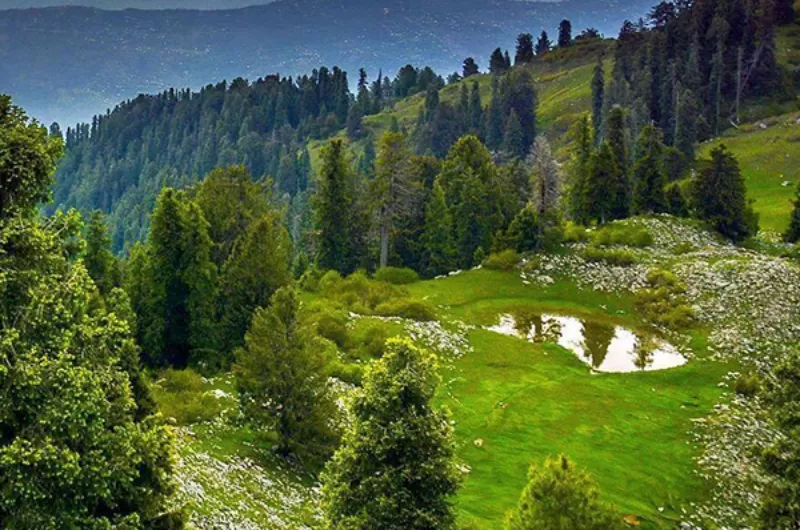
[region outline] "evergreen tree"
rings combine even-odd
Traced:
[[[622,528],[621,518],[617,518],[612,509],[600,500],[597,486],[587,473],[576,468],[574,463],[563,455],[556,458],[548,458],[543,467],[532,465],[529,472],[529,481],[520,498],[518,507],[507,515],[506,530],[612,530]]]
[[[697,104],[693,93],[688,89],[679,95],[675,128],[675,133],[674,144],[683,154],[687,162],[692,162],[695,158],[695,145],[698,139],[697,126],[699,115]]]
[[[311,463],[320,462],[329,454],[335,441],[335,435],[330,426],[336,412],[336,407],[328,391],[324,355],[309,326],[303,322],[299,314],[299,302],[292,288],[283,287],[274,294],[268,309],[260,308],[255,311],[243,348],[237,350],[234,370],[241,406],[246,418],[256,426],[274,431],[278,439],[277,450],[284,455],[292,454],[311,459]]]
[[[792,216],[789,227],[784,235],[784,240],[789,243],[798,243],[800,240],[800,184],[798,186],[796,198],[793,202],[794,206]]]
[[[339,139],[333,139],[321,152],[322,166],[318,176],[317,190],[314,200],[314,222],[317,235],[317,265],[324,270],[336,270],[343,273],[350,273],[360,266],[363,255],[363,239],[365,235],[361,218],[363,211],[356,178],[346,158],[345,143]]]
[[[167,188],[162,191],[154,211],[150,236],[150,264],[146,269],[150,276],[144,280],[149,284],[150,299],[145,301],[139,330],[142,344],[149,359],[155,364],[185,367],[190,362],[201,362],[216,346],[214,319],[214,296],[216,269],[210,258],[212,242],[208,234],[208,226],[199,207],[182,192]]]
[[[269,214],[253,222],[237,240],[231,255],[222,267],[220,274],[219,303],[221,318],[221,342],[225,353],[231,353],[241,345],[245,334],[252,320],[252,315],[257,308],[267,306],[276,291],[290,282],[291,276],[289,271],[290,239],[282,219],[275,214]]]
[[[590,163],[592,159],[593,143],[592,131],[589,117],[587,114],[575,124],[570,132],[570,136],[575,146],[569,165],[570,185],[569,195],[570,199],[570,211],[573,219],[579,223],[587,223],[590,218],[591,205],[587,203],[590,197],[588,187],[590,183]]]
[[[542,56],[550,52],[552,48],[552,44],[546,31],[542,31],[542,32],[535,45],[535,50],[536,56]]]
[[[537,134],[537,94],[535,89],[533,76],[528,70],[512,71],[506,76],[501,96],[503,104],[504,116],[509,117],[514,110],[522,126],[524,142],[524,153],[527,154],[535,139]]]
[[[597,150],[592,155],[588,164],[588,177],[583,189],[584,193],[583,202],[585,210],[585,220],[593,220],[602,224],[612,220],[625,217],[619,210],[619,203],[623,201],[624,193],[621,184],[621,173],[612,149],[608,142],[602,142]]]
[[[605,74],[602,55],[600,56],[595,67],[592,82],[592,120],[595,142],[600,142],[603,120],[603,110],[605,98]]]
[[[561,48],[566,48],[572,46],[572,23],[566,19],[562,20],[559,26],[558,47]]]
[[[529,164],[531,168],[531,183],[532,191],[530,195],[538,213],[540,214],[557,209],[561,196],[562,187],[560,170],[549,143],[546,138],[539,136],[536,140],[529,159]]]
[[[342,445],[329,463],[322,477],[323,508],[326,528],[346,528],[356,530],[393,530],[401,528],[411,530],[450,529],[455,527],[455,517],[451,501],[460,481],[460,474],[454,462],[455,444],[448,412],[434,410],[430,403],[435,394],[438,383],[435,358],[415,348],[409,340],[390,339],[387,354],[367,369],[363,390],[356,398],[352,406],[353,421],[344,436]]]
[[[472,76],[477,75],[480,73],[478,66],[473,57],[469,57],[463,61],[463,72],[462,77],[465,79]]]
[[[382,137],[379,143],[376,171],[376,177],[372,184],[372,196],[375,201],[378,217],[378,224],[380,243],[380,252],[379,267],[384,268],[388,266],[390,247],[390,239],[394,232],[398,218],[406,212],[412,197],[411,169],[409,165],[411,155],[404,134],[388,132]]]
[[[666,200],[664,189],[667,181],[663,170],[662,159],[664,147],[660,130],[653,125],[649,125],[643,129],[639,138],[637,148],[638,158],[633,168],[633,211],[640,214],[661,213],[666,211]]]
[[[534,48],[532,35],[528,33],[518,35],[515,61],[515,65],[520,66],[518,65],[530,64],[534,58]]]
[[[793,0],[775,0],[774,10],[775,20],[778,24],[785,25],[795,23],[797,15],[795,9],[795,4]]]
[[[533,205],[529,204],[518,212],[505,231],[498,236],[495,243],[498,250],[512,249],[518,252],[527,252],[537,250],[540,248],[542,236],[542,227],[537,209]]]
[[[501,48],[496,48],[491,55],[489,63],[489,70],[491,74],[497,75],[501,75],[507,71],[506,61]]]
[[[83,260],[88,273],[97,287],[100,294],[104,296],[110,293],[111,289],[115,286],[117,273],[116,266],[116,259],[111,251],[111,237],[102,212],[94,211],[86,230],[86,248]]]
[[[471,89],[469,104],[470,128],[469,133],[482,137],[483,109],[480,93],[480,87],[478,83],[474,82]]]
[[[699,171],[692,192],[693,206],[697,217],[709,223],[713,228],[734,241],[739,242],[756,233],[758,228],[758,219],[747,199],[745,183],[736,159],[723,144],[711,151],[711,162]]]
[[[422,262],[422,271],[425,276],[432,277],[445,274],[455,269],[456,263],[456,251],[454,238],[453,221],[446,202],[444,191],[440,183],[436,182],[433,187],[432,193],[425,210],[424,231],[422,237],[423,243]]]
[[[271,199],[270,182],[253,182],[245,166],[232,166],[234,167],[214,169],[194,190],[195,201],[202,211],[203,217],[208,223],[208,234],[213,243],[211,255],[212,260],[217,267],[222,267],[230,255],[238,237],[245,232],[252,223],[270,212],[269,202]]]
[[[625,124],[625,111],[619,106],[614,106],[609,113],[605,129],[604,139],[608,142],[614,154],[616,163],[623,177],[627,177],[629,165],[629,155],[627,135]]]
[[[513,158],[524,158],[526,154],[526,148],[524,135],[519,118],[515,110],[512,110],[506,125],[504,139],[504,151]]]
[[[492,77],[492,96],[486,114],[486,137],[487,145],[490,149],[495,150],[499,149],[503,143],[506,124],[504,120],[502,102],[500,95],[500,89],[498,77]]]

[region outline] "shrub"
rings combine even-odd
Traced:
[[[305,271],[300,278],[299,281],[300,288],[308,292],[319,292],[321,280],[323,274],[320,270],[313,266]]]
[[[419,281],[420,277],[414,270],[408,268],[386,267],[381,269],[380,269],[375,273],[374,278],[376,281],[389,283],[395,285],[402,285],[411,284]]]
[[[734,383],[734,390],[737,394],[748,397],[752,397],[758,394],[761,388],[761,384],[759,376],[753,372],[749,374],[741,374]]]
[[[343,279],[337,273],[338,279],[334,277],[328,278],[329,273],[321,280],[322,292],[329,298],[339,302],[354,312],[368,314],[382,303],[407,296],[406,291],[399,287],[385,282],[372,280],[364,272],[359,271]]]
[[[569,243],[579,243],[589,241],[590,235],[586,228],[571,221],[568,221],[564,229],[564,242]]]
[[[660,326],[675,330],[680,330],[691,326],[695,319],[695,311],[688,305],[685,295],[685,287],[673,273],[660,269],[653,269],[648,274],[647,279],[648,287],[639,291],[635,298],[635,306],[648,320]]]
[[[520,263],[520,255],[514,250],[509,249],[498,253],[494,253],[489,256],[484,263],[484,267],[491,270],[512,271]]]
[[[369,358],[381,358],[383,355],[386,343],[389,337],[389,332],[382,326],[377,326],[371,327],[365,332],[360,350]]]
[[[634,253],[628,250],[620,249],[606,249],[593,246],[589,246],[582,252],[582,256],[586,261],[596,263],[601,261],[613,266],[627,267],[636,263],[636,257]]]
[[[346,383],[358,386],[362,385],[364,370],[362,366],[357,364],[347,363],[337,360],[328,364],[328,372],[329,376],[336,378]]]
[[[394,316],[419,321],[432,321],[436,319],[436,313],[428,303],[420,301],[408,299],[401,299],[383,303],[376,308],[376,313],[382,316]]]
[[[638,248],[650,247],[653,243],[653,238],[647,229],[639,227],[635,227],[623,224],[615,224],[603,227],[592,234],[591,238],[594,245],[606,247],[611,246],[626,246]]]
[[[217,398],[211,394],[207,393],[207,386],[202,377],[192,369],[181,370],[169,369],[161,373],[161,377],[153,387],[153,394],[164,417],[174,418],[179,425],[187,425],[211,421],[219,415],[222,407]]]
[[[340,349],[345,350],[349,349],[352,343],[346,324],[345,318],[330,312],[326,312],[316,316],[316,326],[317,332],[320,336],[329,340],[336,344]]]

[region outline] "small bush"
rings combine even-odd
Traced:
[[[660,269],[654,269],[649,272],[647,277],[648,287],[639,291],[635,298],[635,306],[648,320],[660,326],[675,330],[680,330],[691,326],[695,320],[695,311],[688,305],[685,295],[685,287],[673,273]]]
[[[761,388],[761,383],[758,375],[754,373],[749,374],[741,374],[736,380],[734,384],[734,389],[737,394],[748,397],[752,397],[758,394]]]
[[[341,350],[348,350],[352,343],[346,324],[346,319],[330,312],[327,312],[317,316],[316,321],[316,326],[317,332],[320,336],[329,340],[336,344]]]
[[[317,268],[312,266],[305,271],[301,276],[299,280],[299,285],[302,290],[309,292],[318,292],[320,289],[320,283],[322,276],[322,272]]]
[[[568,221],[564,229],[564,243],[579,243],[588,241],[590,238],[590,234],[586,228],[571,221]]]
[[[331,270],[326,272],[322,276],[319,281],[319,289],[325,291],[329,291],[335,289],[342,281],[342,277],[337,271]]]
[[[332,377],[336,378],[346,383],[358,386],[362,385],[364,370],[360,365],[342,362],[337,360],[328,364],[328,374]]]
[[[494,253],[489,256],[484,263],[484,267],[491,270],[510,271],[514,270],[520,261],[520,255],[514,250],[505,250],[498,253]]]
[[[413,270],[408,268],[386,267],[381,269],[380,269],[375,273],[374,278],[376,281],[389,283],[395,285],[405,285],[414,283],[420,280],[419,275]]]
[[[432,321],[436,319],[436,313],[428,303],[420,301],[407,299],[401,299],[383,303],[376,308],[376,313],[382,316],[394,316],[419,321]]]
[[[582,256],[586,261],[596,263],[603,262],[613,266],[626,267],[631,266],[637,262],[636,257],[634,253],[630,251],[622,249],[606,249],[593,246],[589,246],[582,252]]]
[[[339,302],[353,311],[363,314],[368,314],[381,304],[393,300],[407,296],[406,291],[399,287],[386,282],[376,281],[370,278],[363,272],[359,271],[343,279],[338,275],[329,277],[330,273],[326,274],[320,282],[324,294],[329,298]]]
[[[376,359],[382,357],[383,355],[386,343],[389,337],[388,331],[382,325],[380,326],[370,327],[366,332],[362,340],[360,351],[368,357]]]
[[[639,248],[650,247],[653,243],[653,238],[647,229],[620,224],[615,224],[603,227],[592,234],[591,238],[594,245],[603,247],[614,246],[625,246]]]
[[[208,393],[206,384],[201,376],[196,372],[190,369],[182,370],[168,369],[162,373],[160,378],[153,388],[153,394],[164,417],[174,418],[179,425],[186,425],[211,421],[221,413],[221,405],[216,397]]]

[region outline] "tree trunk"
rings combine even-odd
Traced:
[[[380,257],[379,268],[384,268],[388,266],[389,240],[389,229],[388,222],[381,223],[380,232]]]

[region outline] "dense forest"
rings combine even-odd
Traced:
[[[469,472],[457,463],[456,424],[436,400],[441,382],[437,359],[415,341],[446,307],[407,291],[406,285],[485,269],[509,273],[551,257],[574,257],[594,270],[606,265],[625,281],[642,248],[656,244],[650,232],[619,221],[676,219],[709,232],[699,256],[764,247],[740,163],[724,145],[698,157],[697,143],[738,124],[743,107],[796,97],[796,86],[775,59],[775,32],[796,15],[784,0],[700,0],[656,5],[644,21],[623,24],[608,77],[601,58],[590,80],[591,109],[571,127],[561,160],[538,120],[539,100],[532,66],[552,53],[602,38],[593,28],[574,36],[570,21],[561,21],[555,37],[522,33],[512,53],[497,47],[489,56],[490,100],[482,99],[475,57],[446,80],[429,68],[403,67],[393,79],[360,71],[354,95],[343,70],[322,68],[299,78],[270,77],[138,97],[76,128],[41,127],[3,95],[0,102],[0,380],[0,526],[11,528],[177,529],[186,526],[187,508],[174,503],[174,432],[153,395],[173,378],[231,377],[238,413],[234,421],[268,440],[272,453],[319,480],[321,513],[315,522],[331,529],[457,528],[453,499]],[[750,523],[760,530],[798,528],[798,387],[800,359],[794,347],[776,363],[736,377],[734,393],[764,401],[762,422],[777,434],[754,457],[763,480]],[[613,530],[635,521],[605,500],[593,478],[565,455],[532,465],[517,505],[506,512],[507,530],[570,528]],[[645,281],[631,296],[628,308],[669,338],[695,332],[703,321],[676,271],[643,266]],[[395,121],[376,139],[363,122],[413,95],[424,100],[410,129]],[[351,320],[370,317],[386,327],[412,322],[410,338],[389,338],[385,327],[373,328],[359,341]],[[768,243],[796,268],[800,199],[783,243]],[[459,87],[455,104],[440,97],[448,84]],[[684,240],[674,256],[696,252]],[[353,392],[345,401],[336,390],[342,386]],[[647,382],[647,396],[657,399],[654,384]],[[493,402],[492,415],[508,407]],[[614,331],[599,340],[611,345]],[[480,449],[483,437],[466,444]]]

